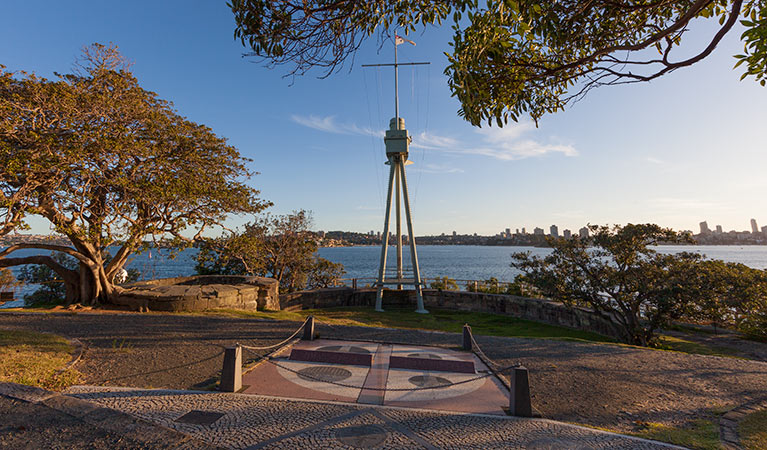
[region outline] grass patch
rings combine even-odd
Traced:
[[[694,449],[709,450],[718,450],[722,448],[719,437],[719,428],[716,420],[709,419],[699,419],[684,427],[673,427],[668,425],[657,423],[643,423],[644,429],[640,431],[631,434],[641,438],[661,441]]]
[[[726,347],[703,344],[703,343],[696,342],[673,336],[663,335],[659,337],[660,342],[659,349],[676,351],[685,353],[707,355],[739,358],[737,349]]]
[[[459,333],[465,323],[470,323],[475,334],[508,337],[518,337],[560,339],[600,342],[615,342],[611,338],[590,332],[540,323],[497,314],[474,312],[466,312],[446,310],[433,310],[428,314],[419,314],[410,309],[389,309],[384,312],[377,312],[369,308],[342,308],[311,309],[293,312],[283,311],[268,312],[260,311],[216,310],[212,313],[240,317],[303,321],[307,315],[312,315],[319,321],[334,325],[344,325],[412,329],[432,330]]]
[[[78,382],[80,374],[76,370],[69,369],[59,372],[71,359],[71,353],[73,349],[66,339],[54,335],[24,331],[16,331],[0,330],[0,381],[16,383],[57,390],[65,388]]]
[[[763,410],[747,415],[740,423],[738,427],[738,433],[740,437],[742,446],[750,450],[767,450],[767,410]]]

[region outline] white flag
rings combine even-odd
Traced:
[[[407,42],[413,45],[414,46],[417,44],[411,40],[404,38],[398,35],[395,35],[395,45],[399,45],[404,43]]]

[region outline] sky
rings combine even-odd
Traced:
[[[413,138],[407,175],[416,235],[448,233],[493,235],[507,228],[576,229],[588,224],[656,223],[680,230],[698,230],[698,223],[707,219],[709,226],[722,225],[725,230],[748,230],[751,217],[767,226],[767,90],[749,79],[740,82],[733,55],[743,52],[738,30],[732,31],[708,59],[649,83],[597,89],[566,111],[542,118],[538,127],[526,120],[504,127],[473,127],[456,115],[459,105],[449,91],[444,71],[451,33],[448,25],[409,35],[418,46],[399,46],[400,62],[429,61],[431,65],[400,68],[400,111]],[[53,72],[68,73],[84,44],[113,42],[133,64],[132,69],[143,87],[174,103],[180,114],[211,127],[253,161],[250,169],[260,173],[248,182],[276,205],[269,210],[278,215],[301,209],[312,211],[315,230],[382,231],[387,171],[382,134],[394,112],[392,68],[361,68],[362,64],[392,62],[394,48],[371,41],[362,46],[353,63],[325,79],[319,70],[298,78],[286,78],[287,68],[269,68],[241,55],[247,50],[233,38],[234,18],[225,1],[50,1],[4,0],[0,22],[0,63],[12,71],[24,70],[52,78]],[[713,29],[705,23],[695,25],[689,41],[693,49],[701,48]],[[32,232],[47,233],[49,227],[42,219],[34,221]],[[236,217],[230,226],[246,219]]]

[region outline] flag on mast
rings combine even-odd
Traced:
[[[414,46],[416,46],[416,43],[414,41],[407,39],[395,34],[395,45],[399,45],[404,43],[407,42],[413,45]]]

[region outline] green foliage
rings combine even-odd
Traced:
[[[340,279],[346,272],[343,264],[333,262],[315,255],[313,263],[309,272],[307,287],[309,289],[316,289],[332,287],[338,285]]]
[[[353,56],[364,40],[377,33],[379,40],[390,39],[390,29],[402,29],[406,33],[451,20],[454,34],[445,72],[453,94],[461,103],[459,114],[476,126],[484,122],[502,124],[528,115],[536,121],[545,114],[557,112],[598,86],[649,81],[706,58],[739,20],[746,29],[741,36],[745,48],[736,65],[746,64],[743,77],[752,76],[763,86],[767,72],[767,4],[764,0],[654,1],[617,2],[609,0],[585,2],[487,0],[457,0],[438,2],[420,0],[398,1],[343,1],[295,0],[291,1],[231,0],[230,5],[236,21],[235,37],[256,56],[272,64],[291,64],[291,74],[302,74],[313,67],[324,68],[326,76],[343,65],[349,56]],[[718,29],[710,35],[708,46],[696,50],[680,49],[685,35],[693,26],[708,20],[718,22]]]
[[[686,315],[689,320],[707,322],[722,326],[736,328],[745,333],[760,338],[767,338],[767,270],[754,269],[739,263],[728,263],[716,260],[707,260],[699,263],[693,277],[696,290],[695,295],[698,300],[690,307]]]
[[[456,291],[460,290],[460,289],[456,281],[446,276],[440,278],[436,278],[434,282],[430,283],[430,288],[433,289],[443,290],[450,291]]]
[[[289,292],[314,287],[328,286],[336,282],[344,272],[343,266],[314,256],[318,246],[313,234],[309,231],[311,223],[311,215],[305,211],[296,211],[291,214],[278,216],[264,215],[245,225],[242,232],[232,232],[218,238],[208,239],[201,243],[196,266],[198,274],[251,275],[272,277],[279,281],[281,290]]]
[[[588,307],[615,324],[626,343],[645,346],[655,344],[658,328],[684,316],[704,288],[698,285],[694,276],[701,256],[696,254],[682,253],[671,255],[660,254],[648,247],[661,242],[678,242],[689,240],[689,236],[651,224],[641,225],[630,224],[623,227],[590,226],[593,237],[586,239],[548,239],[554,251],[544,258],[534,257],[527,253],[514,253],[512,266],[524,272],[522,279],[536,288],[545,296],[561,301],[568,305]]]
[[[29,244],[13,248],[44,248],[68,253],[82,262],[83,277],[59,268],[59,274],[72,285],[85,281],[80,295],[87,302],[107,299],[113,289],[111,281],[130,255],[141,247],[146,238],[175,239],[176,244],[190,241],[183,231],[191,229],[198,233],[221,222],[231,213],[257,213],[269,205],[257,198],[258,192],[244,182],[251,175],[238,151],[207,127],[190,121],[176,112],[170,103],[141,87],[116,47],[95,44],[85,48],[75,74],[59,75],[53,81],[23,72],[11,73],[0,67],[0,235],[26,227],[25,216],[32,214],[41,216],[49,221],[57,233],[65,235],[72,243],[71,247]],[[0,267],[32,262],[21,258],[0,258]],[[121,245],[111,260],[105,261],[104,250],[111,245]],[[39,259],[35,263],[55,266],[55,261]]]
[[[25,305],[33,307],[37,306],[61,304],[65,302],[66,296],[65,286],[63,281],[49,266],[43,265],[27,265],[20,268],[19,280],[25,283],[38,284],[41,286],[32,293],[24,295],[24,299]],[[73,258],[61,253],[55,253],[51,256],[57,263],[66,268],[71,270],[75,270],[79,263]]]
[[[12,272],[9,268],[2,268],[0,271],[0,291],[5,292],[9,290],[9,289],[13,289],[20,285],[21,283]]]
[[[495,294],[500,294],[521,296],[531,298],[536,298],[540,297],[539,292],[532,286],[526,283],[519,277],[512,282],[499,282],[495,276],[483,281],[469,281],[466,285],[466,290],[470,292],[477,292]]]

